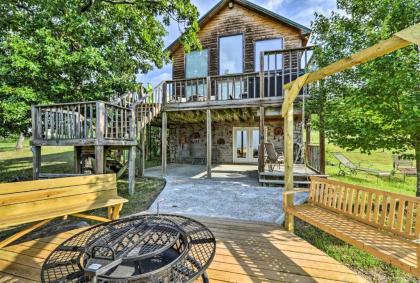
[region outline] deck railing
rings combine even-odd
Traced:
[[[306,148],[306,156],[307,166],[317,172],[321,172],[320,153],[320,146],[318,145],[312,144],[308,144]]]
[[[96,139],[108,139],[131,140],[135,138],[134,134],[133,113],[132,109],[100,101],[92,101],[88,102],[68,103],[32,106],[32,123],[33,139],[38,140],[54,140],[58,141],[73,140],[81,140],[92,141]]]
[[[166,81],[164,86],[167,96],[167,102],[171,103],[196,102],[211,100],[230,100],[260,98],[277,97],[284,95],[284,91],[283,86],[289,82],[304,74],[309,61],[312,47],[305,47],[303,48],[288,49],[262,52],[260,60],[262,63],[258,71],[246,73],[232,74]],[[307,94],[307,88],[304,88],[300,94]],[[263,85],[264,93],[260,93],[260,85]],[[262,81],[260,77],[264,78]]]

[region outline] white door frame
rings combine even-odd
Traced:
[[[233,141],[232,145],[233,151],[233,163],[237,163],[254,164],[258,163],[258,156],[257,158],[253,158],[253,151],[252,147],[253,139],[253,130],[259,130],[259,127],[233,127]],[[237,149],[236,145],[237,137],[236,132],[239,130],[245,130],[246,132],[246,138],[247,142],[246,149],[247,154],[246,158],[238,158],[237,155]],[[267,140],[267,129],[265,126],[265,140]]]

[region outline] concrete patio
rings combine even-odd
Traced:
[[[173,213],[194,216],[226,218],[241,220],[268,222],[281,224],[285,218],[282,208],[282,187],[261,187],[258,182],[257,165],[217,165],[212,168],[212,179],[207,179],[205,165],[172,164],[168,166],[166,178],[167,182],[166,186],[149,210],[156,213],[158,201],[160,213]],[[146,176],[161,177],[161,167],[154,167],[146,170]],[[307,193],[298,193],[295,198],[296,203],[302,203],[307,197]]]

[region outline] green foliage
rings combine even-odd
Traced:
[[[30,124],[30,104],[106,99],[113,94],[121,94],[136,87],[136,73],[147,72],[155,66],[159,68],[168,62],[168,55],[165,49],[163,38],[166,34],[166,27],[173,21],[177,21],[185,31],[182,40],[187,50],[199,46],[199,42],[196,36],[198,29],[198,10],[187,0],[144,1],[140,0],[125,1],[111,0],[3,0],[0,5],[0,136],[26,130]]]
[[[323,128],[329,141],[351,151],[357,149],[368,153],[376,149],[388,149],[397,153],[416,148],[418,161],[420,157],[420,95],[418,87],[420,83],[418,46],[410,46],[337,74],[322,81],[314,87],[314,99],[310,108],[320,116],[318,127]],[[338,0],[338,7],[341,13],[334,13],[328,18],[317,14],[313,27],[313,40],[317,46],[314,52],[314,63],[319,67],[325,66],[385,39],[389,38],[395,33],[420,21],[420,2],[415,0],[375,0],[371,1],[351,0]]]

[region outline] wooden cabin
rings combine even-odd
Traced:
[[[305,73],[311,54],[311,48],[307,46],[310,29],[250,2],[243,0],[222,0],[200,19],[200,30],[198,34],[203,49],[185,53],[180,40],[175,40],[168,48],[173,66],[172,80],[162,82],[149,94],[135,93],[116,98],[110,102],[91,102],[38,106],[33,107],[34,178],[39,176],[39,162],[41,145],[73,145],[75,149],[75,163],[76,173],[84,172],[85,155],[95,159],[92,171],[98,173],[105,172],[107,157],[113,149],[121,150],[128,149],[130,177],[134,178],[136,150],[140,147],[138,169],[142,175],[144,164],[145,127],[150,124],[161,127],[162,174],[166,174],[167,163],[194,164],[207,164],[208,177],[211,177],[211,164],[258,164],[260,180],[272,179],[272,172],[266,172],[264,142],[271,142],[279,153],[283,152],[283,119],[279,113],[284,99],[284,85]],[[300,93],[295,107],[294,118],[295,126],[294,137],[295,151],[294,161],[312,174],[323,173],[322,160],[319,147],[311,144],[309,130],[309,117],[304,110],[306,100],[310,98],[310,89],[304,88]]]

